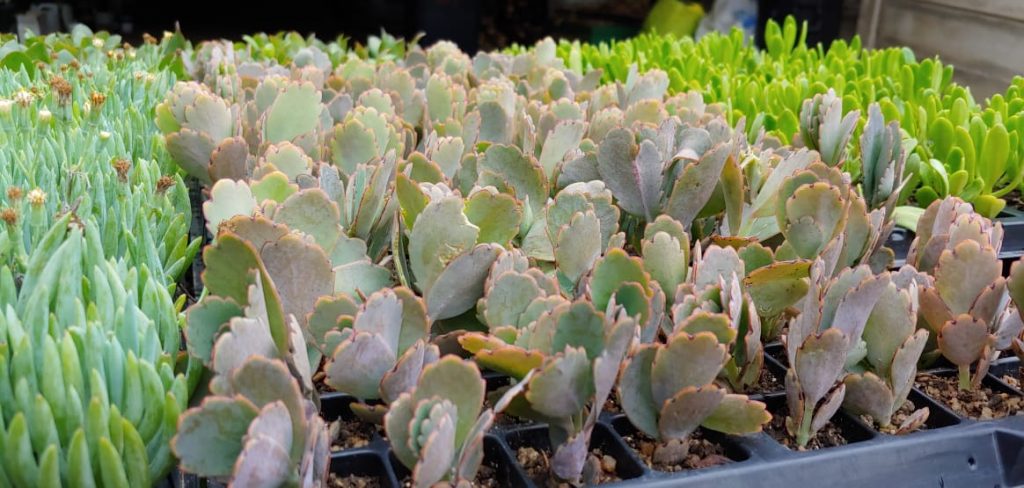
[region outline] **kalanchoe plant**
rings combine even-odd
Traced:
[[[1013,307],[1009,307],[1005,313],[1004,320],[1011,324],[1024,321],[1021,315],[1022,305],[1024,305],[1024,265],[1020,265],[1020,259],[1011,265],[1009,276],[1007,278],[1007,286],[1010,298],[1013,303]],[[1011,347],[1014,353],[1020,358],[1024,358],[1024,326],[1014,325],[1006,325],[1005,330],[1010,331],[1020,328],[1020,332],[1011,338]]]
[[[956,197],[951,197],[941,200],[937,200],[928,206],[917,222],[915,237],[907,256],[907,262],[921,271],[934,275],[940,257],[944,251],[953,249],[964,240],[973,240],[983,247],[990,247],[997,254],[1001,248],[1004,232],[1001,223],[994,222],[974,212],[972,205]]]
[[[454,487],[474,482],[484,457],[484,436],[495,418],[492,408],[482,410],[485,393],[485,383],[476,366],[455,356],[449,355],[423,368],[422,374],[413,383],[412,388],[395,399],[384,419],[385,430],[396,458],[412,471],[413,487],[429,487],[444,482]]]
[[[675,117],[653,120],[655,127],[636,132],[626,128],[612,129],[601,141],[598,149],[596,170],[611,190],[623,211],[643,221],[650,222],[663,213],[679,221],[687,230],[712,198],[718,180],[728,160],[736,158],[743,129],[732,130],[722,119],[716,119],[704,127],[690,127]]]
[[[904,183],[905,153],[902,147],[899,123],[895,120],[886,125],[878,104],[871,104],[868,110],[868,121],[860,140],[861,192],[869,208],[874,209],[883,207],[887,209],[887,216],[891,217]]]
[[[262,246],[263,253],[258,253],[251,242],[230,231],[219,234],[217,241],[204,250],[205,269],[203,273],[206,295],[188,311],[186,333],[190,354],[201,361],[216,374],[210,384],[216,384],[248,356],[255,355],[281,360],[297,378],[304,394],[311,395],[313,387],[312,378],[316,365],[311,363],[306,331],[307,315],[313,310],[317,286],[324,286],[329,291],[330,279],[323,279],[324,285],[311,285],[309,277],[281,273],[282,257],[289,256],[297,266],[309,257],[309,251],[316,250],[289,236],[282,237],[278,246],[271,242]]]
[[[332,325],[323,336],[327,361],[325,368],[325,383],[336,390],[352,395],[363,401],[381,399],[385,406],[395,401],[400,394],[410,390],[426,365],[436,362],[440,354],[436,345],[429,344],[430,324],[423,301],[406,288],[399,288],[376,291],[358,309],[352,299],[344,295],[320,300],[313,316],[325,326]],[[359,403],[352,405],[353,410],[363,418],[378,421],[386,408]]]
[[[680,304],[680,294],[695,294],[702,295],[706,293],[714,301],[726,300],[733,296],[731,277],[735,275],[742,279],[743,300],[752,301],[758,320],[742,318],[743,308],[738,301],[732,301],[730,306],[740,309],[730,309],[732,323],[743,328],[737,328],[736,345],[744,344],[743,348],[754,348],[755,344],[744,339],[750,331],[743,324],[759,328],[761,341],[770,341],[776,339],[787,319],[796,313],[794,307],[804,296],[808,288],[808,277],[811,261],[796,259],[777,261],[772,250],[755,241],[719,237],[712,239],[727,245],[711,244],[705,252],[699,243],[694,248],[693,265],[687,287],[677,289],[676,305]],[[758,364],[756,357],[733,351],[736,358],[742,358],[742,362],[755,361],[740,369],[745,371],[741,376],[733,379],[735,387],[756,379],[756,374],[748,367]],[[721,286],[724,279],[727,297],[715,297],[717,288],[710,290],[706,288]],[[686,320],[685,309],[674,312],[679,320]],[[707,298],[699,298],[696,303],[703,303]],[[716,305],[706,304],[711,306],[711,310],[718,309]]]
[[[551,461],[552,474],[562,480],[576,481],[583,475],[588,456],[587,447],[599,414],[616,381],[620,365],[637,332],[637,323],[620,308],[614,309],[615,315],[599,312],[591,303],[582,300],[571,303],[563,303],[541,316],[524,329],[506,328],[491,335],[472,333],[461,336],[459,340],[481,365],[511,375],[517,382],[511,391],[507,413],[547,423],[554,452]]]
[[[823,162],[832,167],[841,165],[845,161],[846,147],[852,135],[859,117],[859,111],[851,111],[843,116],[843,99],[838,97],[833,89],[829,89],[826,93],[816,95],[811,99],[804,101],[800,113],[800,140],[805,146],[818,151]]]
[[[761,340],[761,328],[759,316],[752,300],[743,290],[740,276],[733,272],[730,278],[720,275],[717,283],[709,283],[698,289],[696,285],[688,283],[681,286],[676,291],[675,304],[672,309],[673,327],[670,335],[685,332],[692,335],[704,331],[713,333],[728,352],[719,374],[733,391],[747,391],[758,382],[764,362],[764,352]],[[707,256],[713,261],[715,253],[712,248]]]
[[[1013,315],[1006,312],[1009,301],[1006,278],[1001,276],[1002,264],[997,255],[1001,243],[1002,229],[999,224],[993,225],[983,217],[970,211],[970,206],[954,198],[932,203],[920,220],[918,235],[907,257],[932,270],[934,283],[920,289],[921,322],[935,335],[937,349],[925,356],[932,360],[939,353],[959,368],[959,389],[966,390],[977,388],[993,360],[1011,345],[1011,338],[1019,334],[1024,325]]]
[[[921,426],[928,419],[929,409],[925,407],[909,413],[899,425],[891,425],[893,415],[902,408],[913,385],[917,370],[917,364],[930,336],[927,330],[917,328],[919,286],[928,286],[932,278],[905,265],[897,273],[888,273],[889,282],[871,311],[861,336],[866,352],[863,360],[847,368],[850,373],[842,380],[847,389],[842,406],[847,411],[868,416],[883,429],[900,434],[910,432]]]
[[[791,322],[785,339],[788,368],[785,381],[789,414],[786,420],[787,431],[801,447],[806,446],[818,431],[825,426],[843,403],[847,388],[843,381],[844,365],[858,362],[864,355],[862,337],[869,315],[890,281],[887,275],[874,276],[866,266],[845,270],[830,280],[825,261],[819,260],[812,266],[809,289],[800,314]]]
[[[184,470],[214,479],[227,480],[233,486],[293,486],[311,488],[325,485],[329,463],[329,446],[326,426],[311,402],[303,397],[296,381],[283,362],[258,356],[250,356],[225,376],[199,406],[191,408],[182,415],[172,446]]]
[[[772,419],[762,402],[749,400],[745,395],[730,393],[713,383],[730,356],[714,331],[689,332],[684,328],[668,338],[665,344],[642,344],[633,349],[624,365],[618,388],[618,397],[624,411],[632,423],[642,432],[660,442],[653,455],[655,461],[664,464],[679,464],[688,454],[688,448],[679,448],[683,441],[700,426],[728,434],[739,435],[759,432]]]

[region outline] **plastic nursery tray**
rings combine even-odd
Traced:
[[[685,487],[711,486],[722,487],[764,487],[827,486],[831,488],[877,486],[926,487],[1007,487],[1024,485],[1024,416],[1013,416],[998,420],[976,421],[961,417],[915,387],[909,398],[917,407],[928,406],[931,412],[925,429],[908,435],[895,436],[878,433],[859,419],[840,411],[832,420],[849,441],[848,445],[801,452],[793,451],[777,442],[767,433],[744,437],[727,436],[705,431],[705,437],[722,446],[731,463],[702,469],[671,473],[656,471],[646,466],[623,438],[636,432],[623,414],[603,412],[591,440],[590,447],[616,459],[616,473],[623,481],[615,484],[625,486]],[[516,459],[516,450],[522,446],[549,449],[546,425],[530,423],[518,424],[498,423],[486,437],[484,464],[491,467],[500,487],[536,487]],[[382,487],[404,487],[409,473],[393,456],[385,439],[376,436],[364,447],[337,451],[332,454],[332,471],[339,477],[351,476],[375,477]],[[1017,375],[1018,361],[1013,358],[994,364],[984,381],[988,387],[1018,395],[1022,393],[999,379],[1005,374]],[[323,416],[329,420],[353,417],[348,407],[353,398],[332,392],[322,397]],[[774,391],[751,396],[766,402],[775,412],[786,403],[784,391]],[[779,360],[766,356],[766,367],[778,379],[785,368]],[[927,370],[937,374],[952,374],[952,369]],[[781,348],[769,347],[770,353],[781,357]]]
[[[191,213],[191,219],[189,233],[189,242],[198,237],[202,237],[202,249],[212,240],[206,229],[202,206],[205,200],[202,193],[202,185],[195,178],[187,178],[187,183],[189,190]],[[187,282],[188,289],[192,297],[197,300],[203,289],[201,277],[204,266],[201,250],[192,261],[189,274],[182,279]]]
[[[1003,275],[1008,275],[1010,265],[1024,254],[1024,211],[1013,208],[1006,208],[998,214],[995,220],[1002,224],[1004,231],[1004,237],[999,256],[1003,263]],[[895,252],[895,260],[894,267],[898,268],[904,264],[911,244],[915,236],[915,232],[899,227],[895,227],[886,242],[886,246],[890,247]]]

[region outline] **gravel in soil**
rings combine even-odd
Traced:
[[[875,428],[878,432],[892,435],[896,435],[899,428],[908,417],[917,410],[916,406],[910,400],[906,400],[897,412],[893,414],[890,420],[890,425],[887,427],[881,427],[876,424],[869,415],[860,415],[861,420],[866,424]],[[913,432],[928,430],[928,424],[924,423]]]
[[[381,427],[376,425],[370,424],[357,419],[339,419],[330,423],[329,432],[331,440],[331,451],[335,452],[346,449],[365,447],[373,440],[374,434],[384,435]]]
[[[762,367],[755,392],[767,393],[778,392],[784,390],[784,385],[776,376],[771,373],[767,367]]]
[[[1003,382],[1016,389],[1021,391],[1021,378],[1024,378],[1024,367],[1018,368],[1016,376],[1008,374],[1002,376],[1001,379]]]
[[[516,459],[526,472],[529,478],[538,486],[549,488],[571,488],[571,484],[563,481],[559,481],[551,474],[550,465],[550,452],[546,450],[539,450],[529,446],[517,448]],[[586,485],[602,484],[622,481],[616,473],[617,460],[611,456],[605,454],[599,449],[591,449],[584,470],[584,481]]]
[[[360,476],[352,475],[343,477],[339,477],[331,472],[327,486],[331,488],[381,488],[382,485],[378,477],[368,476]]]
[[[473,482],[469,486],[475,488],[501,488],[502,485],[496,477],[497,473],[497,468],[485,459],[481,465]],[[400,480],[400,485],[404,488],[410,488],[414,485],[410,476],[407,476]]]
[[[958,388],[958,379],[954,376],[939,376],[928,373],[922,373],[916,377],[916,386],[929,396],[950,408],[959,415],[976,420],[989,420],[1003,418],[1008,416],[1021,414],[1021,409],[1024,404],[1022,397],[1009,393],[995,391],[983,384],[976,390],[963,391]]]
[[[702,432],[698,430],[691,434],[687,439],[680,441],[672,441],[662,444],[640,432],[622,437],[639,456],[647,466],[658,471],[671,472],[679,472],[688,470],[705,468],[734,462],[725,455],[724,447],[705,438]]]
[[[843,435],[841,429],[830,421],[803,447],[797,446],[795,439],[790,436],[787,431],[785,425],[786,417],[785,412],[771,412],[773,416],[771,422],[765,427],[765,432],[778,442],[789,449],[799,451],[806,451],[841,446],[848,444],[849,442]]]

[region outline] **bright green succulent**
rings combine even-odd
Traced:
[[[110,486],[148,486],[167,474],[175,462],[168,443],[176,430],[178,414],[188,405],[189,387],[176,361],[180,331],[176,308],[160,277],[150,275],[146,268],[128,268],[125,262],[105,259],[98,228],[92,220],[72,223],[72,214],[67,214],[57,220],[29,255],[26,273],[15,280],[17,270],[5,265],[0,268],[0,433],[4,453],[0,468],[0,482],[15,486],[57,486],[80,483]],[[32,325],[49,322],[49,328]]]

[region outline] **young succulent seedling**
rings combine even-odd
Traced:
[[[783,181],[780,187],[775,214],[778,227],[786,240],[776,252],[777,259],[796,257],[804,259],[814,259],[820,256],[828,256],[826,261],[835,262],[834,270],[838,271],[852,266],[871,263],[875,269],[885,269],[892,256],[891,251],[879,253],[882,242],[882,231],[885,219],[885,209],[869,211],[865,200],[851,186],[849,176],[838,169],[816,161]]]
[[[147,486],[167,475],[175,462],[167,444],[174,435],[179,414],[188,404],[190,389],[185,375],[174,373],[180,335],[176,311],[167,288],[145,269],[109,261],[100,243],[99,230],[92,217],[73,223],[70,212],[56,220],[29,255],[24,275],[8,265],[0,266],[0,443],[5,449],[0,466],[0,482],[20,486],[57,486],[76,483],[112,486]],[[199,372],[190,361],[189,375]]]
[[[1009,349],[1012,337],[1019,334],[1024,325],[1006,313],[1009,301],[1006,278],[1001,276],[1002,264],[994,247],[985,242],[990,237],[983,233],[985,226],[972,223],[969,215],[962,215],[953,226],[947,248],[939,252],[934,269],[934,283],[920,290],[921,315],[924,325],[936,335],[937,350],[930,355],[933,359],[938,352],[958,367],[959,389],[968,390],[978,387],[992,361],[998,357],[999,351]]]
[[[464,200],[443,184],[417,186],[403,175],[399,179],[398,197],[402,204],[402,212],[405,225],[409,230],[407,248],[397,245],[392,247],[399,257],[395,266],[404,269],[398,273],[400,281],[415,287],[424,297],[430,317],[435,320],[452,318],[469,311],[486,290],[484,282],[504,245],[518,233],[521,212],[516,201],[510,195],[482,190]],[[402,257],[408,255],[408,275]]]
[[[800,113],[800,141],[807,147],[818,151],[823,162],[831,167],[840,166],[845,160],[847,146],[858,121],[860,112],[855,109],[843,116],[843,99],[837,96],[833,89],[829,89],[827,93],[815,95],[812,99],[804,100]]]
[[[658,215],[665,214],[682,223],[687,230],[713,196],[714,190],[728,160],[737,158],[742,130],[733,131],[722,118],[714,120],[705,127],[690,127],[671,117],[656,121],[658,135],[648,138],[627,128],[614,128],[601,140],[597,156],[597,171],[615,196],[619,206],[625,212],[643,221],[652,222]]]
[[[930,412],[927,406],[909,413],[899,425],[891,425],[893,415],[902,408],[913,385],[917,370],[917,364],[930,336],[926,329],[918,329],[918,290],[920,286],[928,286],[932,278],[917,271],[910,266],[905,266],[897,272],[888,274],[889,282],[871,311],[861,336],[866,352],[863,360],[848,368],[849,374],[842,380],[847,390],[842,404],[845,410],[858,415],[867,415],[884,430],[900,434],[910,432],[921,426],[927,419]]]
[[[297,486],[307,488],[322,486],[326,483],[329,464],[329,445],[327,427],[311,402],[303,397],[297,382],[283,362],[255,355],[246,358],[236,368],[225,374],[199,406],[190,409],[182,414],[177,433],[171,444],[183,470],[210,478],[228,481],[232,486]]]
[[[730,393],[713,383],[729,358],[729,354],[714,331],[689,332],[684,328],[671,335],[665,344],[642,344],[633,349],[624,365],[618,388],[618,397],[623,410],[634,425],[642,432],[660,442],[653,455],[655,461],[664,464],[678,464],[690,453],[683,441],[700,426],[728,434],[739,435],[759,432],[772,419],[762,402],[749,400],[746,395]]]
[[[899,121],[893,121],[886,125],[878,104],[873,102],[868,109],[868,120],[860,139],[861,179],[861,191],[869,209],[886,208],[886,214],[890,219],[905,182],[904,175],[906,155],[902,147]]]
[[[410,389],[394,399],[384,419],[385,430],[395,455],[399,461],[412,471],[412,481],[414,487],[430,487],[442,483],[452,486],[460,486],[474,482],[484,457],[484,437],[496,417],[492,409],[482,409],[486,390],[484,381],[474,363],[449,355],[425,367]],[[508,401],[504,400],[498,403],[499,408]]]
[[[996,254],[1001,249],[1004,232],[1001,223],[992,221],[974,212],[972,205],[956,197],[950,197],[941,200],[937,200],[930,204],[917,221],[915,237],[908,252],[907,263],[912,265],[920,271],[934,275],[940,257],[944,251],[953,249],[964,240],[974,240],[982,247],[991,248]]]
[[[684,332],[692,335],[701,332],[711,332],[727,350],[728,354],[719,375],[733,391],[746,392],[758,382],[764,362],[764,351],[761,339],[760,319],[752,300],[742,289],[740,276],[733,273],[729,279],[721,275],[717,283],[707,284],[698,291],[694,284],[684,284],[677,289],[674,305],[672,309],[673,327],[668,335]]]
[[[423,301],[406,288],[399,288],[380,290],[369,296],[361,306],[356,307],[355,302],[344,295],[321,299],[313,314],[318,320],[318,330],[328,329],[322,337],[327,360],[324,370],[326,374],[325,383],[336,390],[352,395],[364,402],[368,400],[384,400],[382,407],[359,403],[352,405],[354,411],[367,420],[379,421],[388,405],[413,386],[426,365],[438,360],[440,353],[436,345],[429,344],[430,324]]]
[[[718,286],[722,279],[730,280],[733,275],[741,278],[742,291],[753,303],[760,327],[760,340],[766,342],[776,339],[787,319],[796,313],[793,308],[806,294],[808,287],[807,281],[811,262],[801,259],[777,261],[772,250],[756,242],[743,239],[717,238],[712,240],[722,242],[724,247],[712,243],[704,252],[699,242],[694,248],[694,258],[687,289],[677,289],[677,293],[698,293],[710,286]],[[753,356],[744,356],[734,351],[735,356],[754,360]],[[686,316],[677,315],[681,321]],[[743,342],[742,337],[737,337],[738,342]],[[752,342],[743,347],[754,346]]]
[[[871,312],[889,282],[888,276],[874,276],[866,266],[845,270],[829,281],[825,263],[819,258],[812,267],[809,289],[800,314],[791,322],[785,339],[788,367],[785,381],[789,414],[786,420],[787,431],[801,447],[806,446],[818,431],[826,425],[842,404],[847,389],[843,381],[845,366],[863,359],[862,335]]]
[[[1020,259],[1011,265],[1009,276],[1007,278],[1007,286],[1010,298],[1013,302],[1013,306],[1007,308],[1003,320],[1010,323],[1006,326],[1006,330],[1009,331],[1019,328],[1021,330],[1017,334],[1010,339],[1010,344],[1013,351],[1019,358],[1024,358],[1024,326],[1015,324],[1018,322],[1024,322],[1021,315],[1021,306],[1024,305],[1024,265],[1020,265]]]
[[[562,480],[577,481],[583,473],[588,457],[587,447],[598,416],[617,378],[619,367],[637,331],[637,323],[618,307],[616,317],[598,311],[589,301],[581,300],[571,303],[562,303],[521,330],[508,328],[491,335],[472,333],[461,336],[458,340],[482,366],[509,374],[518,382],[509,393],[508,413],[547,423],[553,452],[551,463],[552,474]]]

